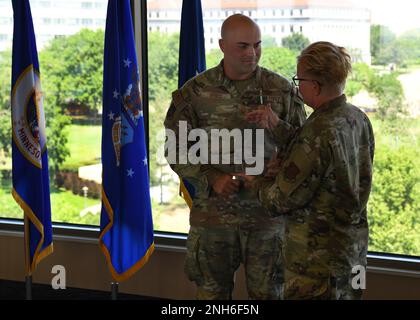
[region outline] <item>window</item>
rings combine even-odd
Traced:
[[[374,251],[420,256],[420,235],[417,231],[420,227],[420,166],[419,142],[420,130],[420,98],[417,87],[420,71],[420,34],[409,29],[420,28],[420,23],[414,14],[419,8],[417,4],[404,0],[405,5],[395,7],[391,1],[371,2],[360,2],[352,8],[343,8],[337,0],[337,7],[330,1],[327,7],[311,2],[307,9],[311,14],[311,19],[305,23],[305,28],[299,23],[304,10],[274,2],[271,7],[258,8],[250,2],[246,7],[235,8],[224,1],[224,7],[234,12],[242,11],[249,16],[258,10],[277,10],[282,16],[273,18],[271,35],[263,35],[264,42],[271,45],[264,48],[260,64],[290,78],[295,72],[295,58],[302,45],[321,40],[331,41],[347,48],[354,59],[354,71],[347,83],[346,92],[349,99],[367,113],[371,119],[374,127],[377,143],[374,173],[374,185],[368,206],[370,229],[369,250]],[[178,8],[178,27],[172,30],[177,32],[161,35],[149,33],[149,65],[151,144],[150,156],[153,157],[156,132],[157,128],[163,129],[162,122],[170,101],[171,93],[177,86],[177,59],[178,51],[178,36],[181,2],[177,0]],[[153,208],[158,230],[184,232],[188,230],[188,209],[178,194],[178,178],[168,167],[164,159],[156,159],[151,165]],[[207,68],[215,66],[222,58],[215,40],[213,45],[207,38],[206,47]],[[221,11],[218,3],[210,0],[202,0],[203,12]],[[204,26],[206,36],[210,35],[209,29],[216,26],[204,15]],[[148,9],[164,10],[157,0],[148,0]],[[280,23],[285,11],[290,14],[290,20],[285,24]],[[393,109],[404,114],[401,118],[396,117]],[[275,63],[267,57],[278,57],[279,61]],[[278,47],[285,39],[288,46]],[[408,11],[413,12],[410,19],[406,17]],[[221,26],[224,17],[216,22]],[[264,24],[260,21],[260,28],[264,29]],[[282,32],[276,33],[277,25]],[[336,19],[345,15],[347,19]]]
[[[403,0],[397,8],[391,0],[381,1],[360,1],[361,5],[346,9],[329,1],[329,8],[319,7],[314,2],[307,6],[312,18],[305,22],[305,28],[299,24],[300,17],[291,17],[281,25],[282,18],[274,18],[272,33],[262,37],[271,45],[264,48],[260,64],[289,78],[295,73],[295,59],[302,45],[319,40],[331,41],[348,48],[354,60],[353,71],[347,82],[346,93],[351,102],[366,112],[372,121],[376,138],[376,149],[373,187],[368,207],[370,230],[369,251],[420,256],[420,119],[420,99],[418,85],[420,78],[420,21],[415,17],[420,8],[416,2]],[[69,150],[70,154],[62,161],[51,153],[50,158],[52,215],[53,221],[99,225],[100,206],[101,82],[102,77],[103,37],[107,0],[95,1],[95,10],[90,10],[92,2],[70,1],[52,1],[46,17],[44,8],[34,5],[32,10],[38,47],[48,131],[46,136],[68,134],[68,142],[64,145],[49,139],[48,149]],[[188,232],[188,207],[178,195],[178,180],[159,151],[162,146],[163,119],[169,106],[172,91],[177,88],[179,30],[182,0],[171,1],[171,8],[162,7],[166,1],[147,0],[149,18],[171,9],[171,17],[161,14],[160,25],[148,24],[150,161],[151,193],[155,227],[158,231]],[[2,25],[0,39],[0,125],[0,132],[10,133],[10,94],[11,50],[13,27],[11,1],[0,0],[0,20]],[[10,136],[1,136],[0,153],[0,218],[22,218],[22,211],[11,198],[11,179]],[[223,12],[218,1],[202,0],[205,20],[207,68],[215,66],[222,58],[215,33],[209,32],[210,28],[220,31],[220,25],[225,17],[212,14]],[[76,51],[94,50],[88,61],[70,55],[67,49],[68,41],[79,44]],[[232,12],[242,10],[246,14],[255,16],[258,9],[250,1],[248,7],[235,8],[228,6]],[[282,7],[281,2],[272,2],[279,7],[263,8],[293,13],[290,5]],[[299,25],[300,34],[288,33],[291,23]],[[75,86],[81,83],[88,83],[94,87]],[[66,89],[58,91],[57,80]],[[275,33],[275,26],[280,26],[282,33]],[[63,71],[57,74],[57,63]],[[66,121],[56,115],[66,115]]]
[[[54,6],[45,11],[41,5],[37,6],[35,0],[30,1],[38,51],[47,128],[47,143],[49,160],[52,218],[54,222],[60,222],[95,225],[99,226],[100,212],[100,196],[101,114],[103,43],[107,4],[106,0],[96,1],[102,5],[91,11],[92,2],[72,1],[70,7],[66,1],[54,1]],[[7,1],[7,7],[0,10],[0,18],[5,17],[10,18],[10,24],[3,29],[11,35],[4,46],[0,38],[0,114],[1,122],[10,127],[10,112],[4,113],[9,108],[10,94],[11,52],[13,26],[11,1]],[[11,196],[11,162],[9,150],[11,144],[0,144],[0,170],[1,174],[0,203],[0,217],[21,219],[24,215]],[[62,159],[52,152],[53,148],[62,152],[69,151],[69,155]],[[51,138],[53,136],[61,138],[66,135],[68,139],[67,144]],[[10,141],[11,137],[1,137],[2,141]],[[94,29],[83,29],[90,26]],[[86,19],[79,19],[82,15]]]
[[[82,2],[81,5],[82,9],[89,9],[93,7],[93,3],[89,2]]]

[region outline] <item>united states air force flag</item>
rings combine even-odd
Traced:
[[[204,38],[204,33],[202,13],[201,0],[183,0],[181,19],[179,58],[178,87],[180,88],[188,80],[206,69]],[[180,193],[190,208],[192,207],[192,199],[194,198],[195,192],[193,185],[189,183],[187,179],[182,179],[180,183]]]
[[[48,165],[48,160],[46,144],[45,124],[38,58],[30,7],[28,0],[13,0],[14,22],[11,103],[12,109],[12,154],[13,196],[24,212],[25,228],[25,249],[26,271],[28,275],[32,274],[40,260],[41,260],[53,251]]]
[[[145,264],[154,250],[153,229],[147,160],[145,141],[145,131],[140,90],[130,6],[130,0],[109,0],[108,6],[105,36],[104,69],[103,89],[102,148],[103,177],[100,246],[105,255],[113,278],[118,281],[124,281],[132,275]]]

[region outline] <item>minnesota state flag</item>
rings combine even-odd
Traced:
[[[180,88],[188,80],[206,69],[203,20],[202,13],[201,0],[183,0],[181,19],[179,57],[178,86]],[[186,178],[180,180],[180,194],[184,199],[189,207],[192,208],[192,201],[195,195],[195,191],[193,185],[189,183]]]
[[[13,49],[11,106],[12,110],[12,164],[13,186],[12,195],[24,212],[25,230],[25,258],[27,275],[31,275],[40,261],[53,251],[50,197],[48,166],[48,159],[46,143],[45,124],[40,76],[36,45],[30,7],[28,0],[13,0],[14,22]]]
[[[130,6],[130,0],[109,0],[108,5],[105,38],[103,92],[102,141],[102,162],[103,166],[102,187],[102,200],[100,246],[107,260],[110,271],[114,279],[120,282],[126,280],[143,266],[148,260],[154,249],[153,229],[145,137],[145,131],[140,90]]]

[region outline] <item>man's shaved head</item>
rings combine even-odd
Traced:
[[[221,29],[221,38],[224,39],[228,38],[230,35],[239,29],[245,28],[249,27],[258,29],[259,31],[259,26],[250,18],[244,15],[240,14],[236,14],[229,16],[223,23]]]
[[[220,48],[224,54],[223,65],[226,76],[232,80],[243,80],[251,77],[256,68],[260,58],[261,52],[261,34],[260,29],[256,23],[250,18],[241,14],[234,14],[226,19],[223,23],[221,29],[221,38],[219,41]]]

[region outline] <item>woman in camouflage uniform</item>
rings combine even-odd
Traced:
[[[269,107],[248,113],[247,119],[266,128],[282,128],[284,138],[294,136],[280,165],[275,179],[247,177],[264,207],[277,214],[286,216],[286,237],[283,247],[285,270],[284,299],[356,299],[362,297],[361,285],[354,280],[354,270],[365,270],[368,239],[368,225],[366,207],[371,188],[374,150],[374,137],[370,121],[360,109],[347,102],[344,90],[347,76],[351,69],[351,58],[345,49],[328,42],[316,42],[304,49],[298,58],[297,75],[293,78],[306,104],[315,110],[297,132],[274,114]]]

